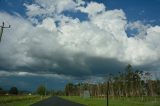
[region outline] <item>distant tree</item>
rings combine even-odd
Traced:
[[[40,85],[37,89],[37,93],[40,95],[45,95],[46,93],[46,89],[44,85]]]
[[[18,91],[17,87],[11,87],[9,91],[10,94],[17,95],[18,93]]]
[[[1,95],[5,94],[5,90],[4,92],[3,88],[0,87],[0,95]]]
[[[156,90],[155,90],[158,96],[159,94],[160,96],[160,80],[157,80],[156,83]]]
[[[66,84],[65,88],[65,92],[67,96],[71,96],[74,95],[75,87],[76,86],[72,83],[67,83],[69,84]]]
[[[66,94],[62,91],[60,90],[56,92],[56,95],[59,96],[64,96]]]
[[[145,96],[155,96],[155,100],[156,100],[156,96],[160,95],[160,80],[153,80],[152,77],[151,73],[142,71],[131,67],[133,66],[129,64],[128,64],[125,69],[125,71],[121,71],[117,74],[114,75],[114,76],[110,74],[107,78],[109,79],[105,81],[107,82],[101,83],[92,84],[88,83],[82,83],[76,84],[70,83],[66,84],[65,89],[65,94],[68,96],[75,96],[79,95],[81,96],[85,90],[88,90],[92,97],[103,97],[106,95],[107,87],[107,83],[109,80],[109,96],[114,98],[115,97],[121,98],[124,97],[141,97],[142,102],[143,101]],[[60,94],[59,92],[58,95]],[[124,98],[123,100],[125,100]]]

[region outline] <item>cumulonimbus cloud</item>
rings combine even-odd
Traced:
[[[8,22],[12,25],[12,28],[8,30],[5,30],[4,34],[3,39],[0,46],[0,70],[12,71],[23,70],[26,72],[32,72],[37,73],[41,72],[68,75],[79,77],[78,76],[104,75],[111,72],[117,72],[122,70],[129,63],[135,66],[143,69],[148,71],[159,70],[160,52],[160,45],[159,41],[160,37],[160,26],[156,26],[146,25],[140,22],[132,22],[128,24],[127,18],[123,10],[106,10],[105,6],[102,4],[94,2],[89,2],[87,3],[81,0],[63,0],[59,1],[55,0],[37,0],[32,4],[25,4],[27,12],[28,18],[23,18],[19,16],[14,16],[7,13],[0,12],[0,20],[4,20]],[[74,18],[67,16],[63,14],[64,11],[75,12],[80,11],[88,14],[89,20],[81,21],[78,17]],[[126,28],[139,28],[138,33],[133,37],[129,37],[126,32]],[[42,18],[42,20],[38,20],[37,16]],[[91,9],[95,5],[97,9]],[[144,66],[150,66],[149,70]]]

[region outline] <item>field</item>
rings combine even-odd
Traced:
[[[0,106],[28,106],[32,104],[37,102],[38,101],[43,100],[41,99],[45,99],[46,98],[42,98],[41,96],[0,96]]]
[[[109,106],[160,106],[160,97],[144,97],[142,102],[142,98],[138,97],[133,97],[131,98],[115,98],[109,99]],[[85,99],[80,97],[74,96],[70,97],[64,96],[62,98],[73,101],[79,103],[89,106],[107,106],[106,103],[107,105],[106,99],[102,98],[93,98]]]

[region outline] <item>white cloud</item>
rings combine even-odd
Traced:
[[[54,19],[52,18],[45,18],[42,23],[42,24],[37,26],[37,27],[44,28],[47,30],[52,31],[50,32],[55,31],[57,30]]]
[[[11,24],[12,28],[4,31],[3,39],[1,43],[0,50],[0,61],[1,59],[0,67],[2,68],[7,67],[11,70],[16,70],[23,67],[28,71],[37,71],[41,72],[42,71],[60,74],[66,74],[68,75],[74,73],[73,75],[90,74],[99,72],[99,70],[96,72],[92,72],[92,63],[88,64],[86,62],[89,57],[93,57],[106,59],[114,59],[123,63],[130,63],[137,66],[152,64],[160,60],[160,46],[159,40],[160,30],[160,26],[143,25],[142,23],[138,22],[128,23],[125,14],[123,10],[106,10],[103,4],[92,2],[88,3],[87,7],[84,7],[84,2],[80,0],[76,2],[69,0],[65,1],[65,0],[60,1],[56,0],[49,0],[45,1],[41,0],[36,0],[36,4],[26,5],[28,12],[27,11],[28,16],[33,16],[37,15],[43,17],[41,22],[39,22],[34,26],[32,22],[36,20],[36,17],[32,17],[33,21],[30,21],[21,17],[15,16],[10,15],[6,13],[0,13],[0,20],[5,20]],[[78,18],[74,19],[70,17],[65,16],[60,12],[67,10],[74,10],[78,9],[91,15],[88,20],[81,22]],[[127,38],[126,27],[133,28],[137,28],[139,32],[135,37]],[[57,27],[55,22],[58,20],[59,22]],[[25,73],[20,73],[20,75],[27,74]],[[158,67],[158,63],[157,65],[153,67]],[[143,40],[141,37],[138,36],[143,36]],[[42,16],[45,14],[45,17]]]
[[[46,11],[42,9],[39,5],[35,4],[27,5],[29,4],[24,4],[24,5],[27,9],[28,12],[27,13],[28,16],[33,16],[42,14]]]
[[[3,62],[0,64],[3,64],[7,66],[8,65],[12,66],[10,67],[15,67],[15,64],[19,66],[23,66],[23,65],[27,64],[28,61],[32,61],[31,60],[30,58],[25,56],[27,53],[27,48],[28,48],[25,44],[26,41],[27,43],[27,38],[30,34],[31,32],[34,28],[31,24],[30,26],[30,22],[27,21],[20,17],[12,16],[6,13],[0,13],[0,19],[5,21],[6,24],[6,22],[12,25],[10,29],[5,29],[3,35],[3,41],[1,42],[0,51],[1,57]],[[4,63],[7,61],[8,61],[7,64]],[[29,29],[30,31],[30,32],[28,31]]]
[[[154,26],[156,27],[151,27],[147,29],[147,34],[146,38],[147,42],[153,44],[151,45],[155,46],[155,50],[156,48],[159,49],[160,47],[159,48],[160,42],[159,43],[160,35],[159,37],[160,32],[160,26]]]
[[[121,10],[108,10],[110,11],[106,11],[93,17],[91,17],[91,22],[96,25],[101,29],[107,31],[109,33],[113,34],[113,35],[115,38],[119,36],[121,36],[117,39],[119,40],[123,38],[121,37],[125,37],[126,38],[127,36],[125,32],[125,26],[127,23],[126,17],[124,12]]]
[[[54,16],[54,14],[59,14],[64,11],[75,11],[75,9],[77,6],[84,5],[84,1],[80,0],[72,1],[74,0],[44,0],[46,1],[42,0],[35,0],[35,3],[30,5],[25,3],[24,5],[27,9],[27,15],[30,17],[38,16],[42,16],[42,15],[46,17],[49,16]]]
[[[150,48],[148,45],[150,44],[147,44],[145,40],[138,39],[134,38],[128,38],[127,43],[128,46],[125,49],[124,54],[125,52],[123,59],[126,60],[134,65],[141,65],[145,64],[152,63],[152,62],[157,60],[157,56],[155,51],[152,50],[155,48]]]
[[[134,36],[134,37],[142,39],[144,39],[146,35],[147,31],[147,29],[151,26],[148,24],[149,25],[145,25],[140,21],[134,21],[136,22],[131,22],[126,25],[126,30],[128,30],[128,29],[132,31],[135,30],[137,31],[137,33],[133,33],[132,35],[129,34],[129,36]]]
[[[105,7],[104,4],[95,2],[92,2],[88,3],[89,4],[85,7],[78,7],[77,9],[81,11],[82,12],[88,13],[90,16],[93,16],[97,14],[97,13],[104,12],[105,11]]]
[[[36,76],[36,74],[25,72],[14,72],[2,71],[1,69],[0,74],[1,77],[14,76]]]
[[[19,71],[21,72],[12,72],[4,71],[0,70],[0,77],[7,77],[11,76],[22,77],[33,76],[37,77],[35,76],[40,77],[51,78],[60,79],[64,79],[68,80],[72,78],[71,76],[66,76],[57,74],[53,74],[39,73],[34,73]]]

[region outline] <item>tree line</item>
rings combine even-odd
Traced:
[[[56,96],[64,96],[65,95],[64,91],[60,90],[55,90],[57,91],[53,90],[47,90],[47,88],[42,84],[40,85],[39,85],[35,91],[30,91],[20,90],[15,86],[12,87],[8,90],[6,90],[1,87],[0,88],[0,95],[32,95],[30,94],[45,96],[49,95]]]
[[[11,90],[6,91],[8,90],[4,90],[1,86],[0,89],[0,95],[10,94],[11,95],[17,95],[19,92],[18,88],[14,86],[9,89]]]
[[[80,96],[84,91],[88,90],[91,96],[94,97],[105,97],[108,89],[109,91],[109,96],[114,97],[131,97],[136,96],[140,97],[147,96],[156,96],[160,95],[160,80],[153,80],[152,77],[151,73],[138,70],[133,70],[132,66],[129,63],[125,69],[125,71],[121,72],[120,72],[116,75],[109,74],[106,79],[108,79],[102,83],[95,84],[87,83],[82,83],[76,84],[70,83],[66,84],[65,89],[65,94],[68,96]],[[109,82],[109,88],[107,88],[107,82]]]

